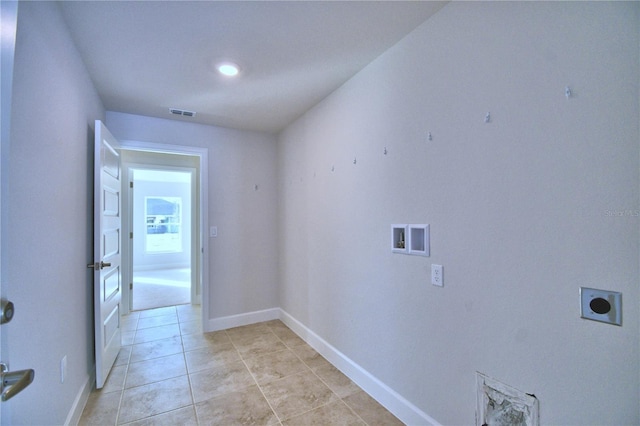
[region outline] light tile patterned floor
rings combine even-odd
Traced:
[[[174,306],[132,313],[123,319],[123,347],[104,388],[91,394],[80,421],[80,425],[281,425],[285,426],[312,425],[402,425],[401,422],[335,368],[281,322],[277,320],[210,333],[202,333],[200,322],[200,308],[189,305]]]

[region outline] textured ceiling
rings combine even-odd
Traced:
[[[73,38],[107,110],[188,121],[234,128],[276,133],[335,90],[356,73],[439,10],[445,2],[415,1],[287,1],[283,2],[267,1],[61,1],[60,5]],[[234,80],[217,75],[213,65],[225,59],[234,61],[242,67],[241,75]],[[193,118],[172,115],[168,108],[177,108],[197,112]]]

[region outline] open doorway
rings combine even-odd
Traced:
[[[132,257],[133,288],[131,294],[131,310],[142,310],[191,303],[192,272],[191,268],[192,226],[192,184],[194,169],[156,169],[146,168],[131,168],[130,175],[132,184],[132,223],[133,235],[139,237],[133,238]]]
[[[207,265],[201,260],[207,244],[202,237],[203,205],[203,194],[202,189],[203,169],[202,154],[160,152],[153,150],[129,149],[125,147],[121,151],[123,178],[123,203],[122,207],[123,239],[122,253],[123,259],[122,313],[190,303],[197,305],[202,304],[203,272]]]

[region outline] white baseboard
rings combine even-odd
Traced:
[[[279,308],[280,318],[287,326],[350,379],[404,423],[408,425],[430,425],[439,426],[439,423],[374,376],[343,354],[300,322],[283,310]]]
[[[426,425],[441,426],[438,422],[342,353],[289,314],[280,308],[274,308],[265,310],[211,319],[205,325],[204,329],[208,332],[215,331],[277,319],[282,320],[287,326],[350,379],[404,423],[410,425]]]
[[[74,426],[78,425],[82,414],[94,385],[95,381],[95,373],[93,373],[88,376],[84,384],[79,391],[69,412],[66,420],[64,424],[66,426],[72,425]],[[95,372],[95,366],[92,370]]]
[[[280,308],[272,308],[270,309],[223,317],[210,319],[203,327],[205,332],[210,332],[246,325],[277,319],[279,319],[280,313]]]

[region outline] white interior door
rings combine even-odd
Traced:
[[[0,298],[6,298],[10,295],[8,289],[8,284],[3,276],[3,265],[6,266],[7,256],[6,230],[8,225],[7,214],[6,189],[3,193],[2,188],[7,188],[7,175],[9,147],[12,89],[12,83],[18,8],[18,3],[11,1],[0,1],[0,16],[2,24],[2,29],[0,37],[0,92],[2,93],[0,107]],[[10,365],[9,341],[6,326],[0,326],[0,362]],[[10,410],[2,409],[3,403],[0,403],[0,424],[11,424]],[[4,273],[6,278],[6,267]]]
[[[96,120],[95,127],[94,199],[94,264],[88,265],[94,269],[94,306],[96,374],[96,388],[102,388],[119,352],[121,345],[120,314],[122,280],[121,249],[122,245],[121,230],[121,168],[118,142],[100,120]]]

